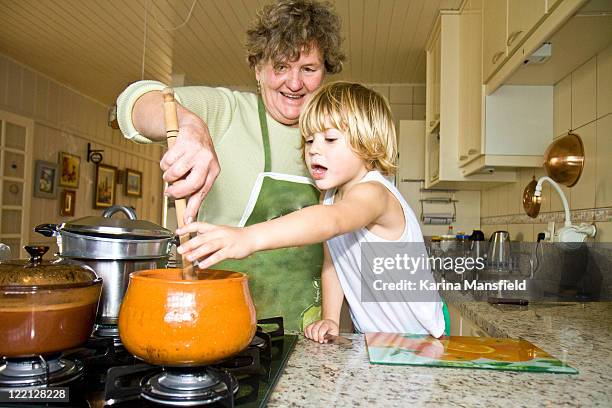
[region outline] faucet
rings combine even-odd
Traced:
[[[561,199],[564,208],[565,216],[564,226],[555,234],[551,237],[548,237],[554,242],[570,242],[579,243],[584,242],[587,237],[594,237],[597,231],[595,225],[584,223],[579,224],[581,225],[572,225],[568,203],[566,198],[558,183],[549,177],[544,176],[539,179],[535,188],[534,196],[539,200],[541,200],[542,188],[543,183],[547,181],[555,188]]]

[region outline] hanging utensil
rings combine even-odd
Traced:
[[[166,87],[162,92],[164,100],[164,117],[166,132],[167,143],[169,149],[173,147],[176,141],[178,134],[178,121],[175,102],[174,99],[174,92],[172,88]],[[184,215],[186,208],[186,199],[175,199],[175,207],[178,228],[184,227]],[[183,271],[182,275],[184,280],[197,280],[198,278],[191,263],[184,254],[182,258]],[[190,239],[189,234],[184,234],[179,237],[181,246]]]
[[[536,218],[539,213],[541,205],[541,197],[536,197],[534,193],[537,183],[534,176],[525,188],[523,194],[523,200],[522,198],[523,207],[527,215],[532,218]]]
[[[580,137],[571,131],[566,135],[552,142],[548,147],[544,155],[544,167],[548,176],[555,181],[560,184],[570,187],[574,186],[578,181],[582,173],[584,166],[584,146]]]

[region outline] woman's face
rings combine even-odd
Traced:
[[[276,65],[270,61],[256,67],[256,77],[259,82],[261,95],[267,111],[276,121],[289,126],[297,126],[301,110],[312,94],[320,85],[323,79],[325,70],[322,57],[318,48],[314,46],[309,53],[302,52],[298,61],[284,61]]]

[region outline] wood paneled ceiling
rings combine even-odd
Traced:
[[[170,83],[173,74],[184,74],[185,84],[200,84],[250,87],[254,86],[254,75],[246,63],[244,47],[244,34],[256,11],[266,1],[254,0],[0,0],[0,52],[105,104],[112,104],[117,94],[129,83],[142,77]],[[347,60],[343,73],[335,77],[369,83],[423,83],[425,79],[425,61],[424,46],[439,9],[458,9],[462,0],[334,0],[334,4],[342,18]],[[182,24],[190,16],[188,22],[177,29],[170,29]]]

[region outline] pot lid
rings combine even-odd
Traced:
[[[121,236],[121,238],[136,238],[152,239],[171,238],[175,235],[169,230],[149,221],[136,219],[136,215],[131,208],[122,206],[113,206],[103,212],[102,217],[94,216],[90,216],[63,223],[57,226],[58,231],[62,230],[78,234],[98,236]],[[128,218],[111,218],[116,212],[122,212],[128,216]]]
[[[102,281],[89,266],[72,261],[57,259],[53,261],[43,261],[42,258],[49,248],[48,246],[25,246],[26,251],[31,255],[30,259],[26,260],[10,260],[0,262],[0,289],[5,290],[29,288],[27,289],[42,288],[46,289],[57,288],[66,288],[88,286]]]

